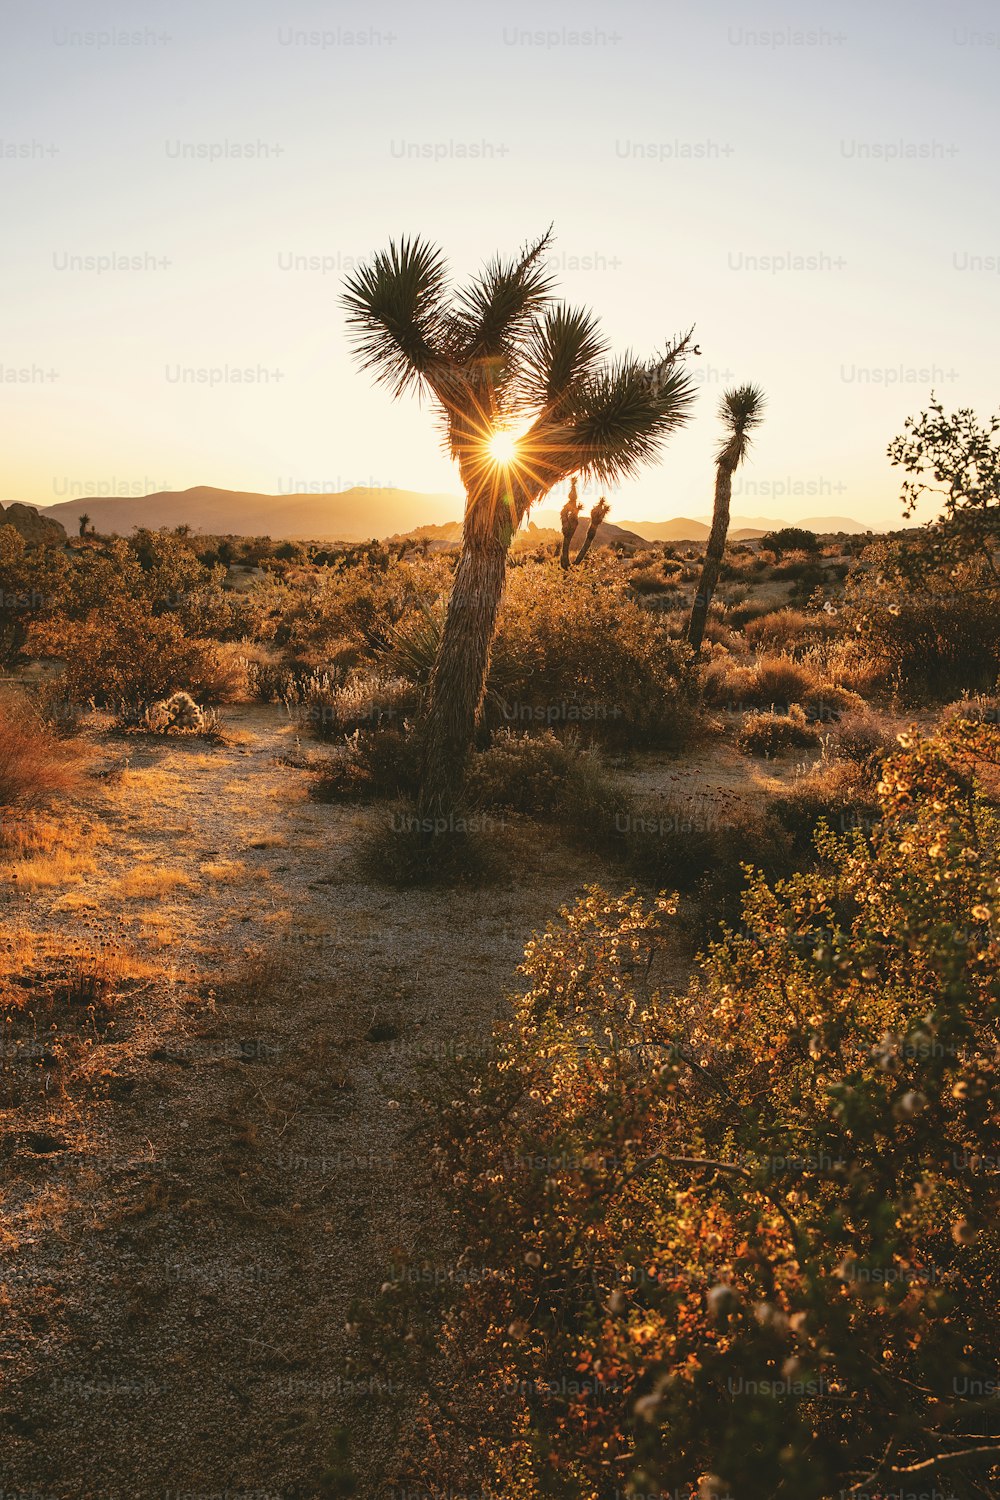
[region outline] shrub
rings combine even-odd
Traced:
[[[629,589],[638,594],[658,594],[674,591],[674,582],[666,578],[652,567],[643,567],[630,573],[627,580]]]
[[[444,558],[401,560],[384,555],[374,556],[359,548],[359,555],[342,558],[333,566],[308,573],[287,604],[278,641],[299,660],[329,663],[333,646],[345,666],[359,666],[373,661],[373,653],[384,649],[394,629],[432,603],[447,588],[449,563]]]
[[[652,744],[679,749],[698,732],[695,679],[686,648],[671,637],[669,620],[628,597],[616,564],[595,559],[595,568],[566,574],[549,561],[538,564],[528,561],[512,567],[492,657],[484,714],[487,729],[573,728],[603,744]],[[416,610],[386,635],[386,665],[422,688],[428,683],[440,638],[444,610]]]
[[[299,723],[321,740],[339,739],[354,734],[357,730],[376,731],[384,727],[402,727],[417,711],[417,695],[412,684],[403,677],[358,670],[343,679],[328,673],[314,672],[303,678],[289,681],[283,693],[285,704],[294,712]]]
[[[705,933],[737,914],[739,898],[746,882],[746,865],[763,870],[772,878],[791,870],[791,841],[779,823],[764,811],[734,801],[718,800],[685,804],[669,797],[637,804],[631,811],[623,844],[623,860],[630,873],[656,889],[669,888],[696,897],[700,904],[699,926]]]
[[[483,1484],[526,1500],[557,1495],[736,1493],[744,1500],[824,1500],[864,1482],[868,1493],[897,1493],[915,1475],[935,1475],[964,1500],[996,1494],[998,1448],[985,1432],[979,1389],[992,1390],[1000,1328],[1000,1238],[996,1210],[998,1044],[1000,835],[995,812],[970,793],[969,770],[977,756],[997,759],[997,744],[968,729],[894,755],[879,791],[883,818],[862,858],[856,837],[824,837],[822,867],[774,884],[758,878],[745,900],[742,926],[711,948],[687,993],[658,989],[651,977],[670,956],[671,897],[647,902],[593,888],[528,945],[510,1020],[497,1029],[495,1057],[453,1068],[427,1110],[426,1138],[468,1267],[491,1267],[490,1274],[424,1280],[383,1300],[381,1345],[392,1369],[413,1350],[433,1395],[423,1404],[429,1443],[406,1476],[414,1486],[444,1470],[456,1490]]]
[[[805,528],[791,526],[767,533],[760,538],[759,549],[769,551],[779,558],[785,553],[794,552],[814,553],[818,551],[820,546],[817,535]]]
[[[821,819],[836,833],[843,834],[855,830],[869,834],[880,816],[874,778],[865,775],[860,767],[849,762],[835,762],[819,766],[803,774],[792,785],[768,799],[767,810],[790,835],[795,853],[800,855],[812,850],[816,829]]]
[[[1000,592],[993,571],[981,560],[927,573],[918,581],[905,577],[903,544],[885,542],[867,549],[864,568],[850,575],[845,590],[844,622],[863,642],[863,649],[875,668],[878,680],[899,690],[908,700],[917,701],[926,696],[951,697],[957,690],[972,691],[992,688],[1000,671]]]
[[[1000,724],[1000,697],[988,694],[980,694],[970,698],[965,698],[947,706],[940,714],[939,721],[944,727],[962,721],[975,724]]]
[[[154,615],[146,604],[133,599],[121,599],[113,609],[93,611],[80,621],[64,618],[39,623],[32,628],[30,643],[34,651],[60,658],[66,663],[64,682],[68,699],[119,709],[125,706],[141,709],[184,688],[202,698],[216,668],[212,642],[189,638],[181,622],[173,614]]]
[[[566,574],[551,565],[526,565],[512,571],[498,633],[495,659],[502,672],[502,710],[492,719],[513,728],[570,726],[607,744],[652,744],[679,749],[697,731],[696,681],[685,646],[671,638],[662,620],[626,597],[615,577],[596,570]]]
[[[806,708],[808,717],[825,721],[836,719],[843,710],[858,703],[856,696],[826,679],[813,663],[798,661],[789,656],[762,654],[752,663],[743,664],[724,657],[709,662],[703,680],[706,703],[733,711],[744,711],[750,708],[767,708],[787,712],[794,703]]]
[[[875,767],[896,748],[896,733],[868,706],[844,711],[831,732],[837,755],[862,767]]]
[[[421,818],[409,802],[401,802],[373,813],[354,844],[354,863],[358,876],[375,884],[394,887],[480,885],[491,883],[505,873],[503,838],[505,826],[502,817],[487,813],[456,813],[439,818]]]
[[[580,751],[575,742],[565,743],[549,730],[534,736],[503,729],[494,736],[489,748],[473,757],[465,787],[465,795],[472,806],[480,808],[500,809],[538,816],[553,816]]]
[[[358,729],[321,765],[313,787],[313,795],[316,800],[330,802],[364,801],[415,797],[419,784],[419,746],[414,736],[401,727],[374,731]]]
[[[747,619],[743,627],[743,635],[750,646],[790,654],[809,648],[818,640],[827,639],[836,633],[836,625],[833,619],[822,611],[808,612],[800,609],[785,608]]]
[[[807,722],[804,710],[798,704],[792,704],[787,714],[755,711],[747,714],[737,736],[737,745],[746,754],[770,756],[792,748],[814,748],[820,743],[821,733],[815,725]]]
[[[0,666],[12,662],[24,648],[31,623],[47,616],[57,607],[65,586],[69,564],[60,549],[48,545],[27,543],[13,526],[4,523],[0,528]]]

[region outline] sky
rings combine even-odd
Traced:
[[[711,507],[718,396],[730,383],[759,382],[770,404],[751,459],[735,479],[733,512],[788,520],[838,513],[876,526],[900,523],[900,477],[885,458],[887,443],[936,391],[947,408],[995,412],[1000,233],[995,157],[1000,95],[1000,13],[988,1],[748,5],[731,0],[412,5],[383,0],[5,0],[0,29],[0,498],[42,505],[98,493],[136,494],[203,484],[269,493],[385,486],[459,495],[460,487],[430,414],[414,397],[395,401],[353,365],[339,299],[344,274],[395,237],[419,232],[444,247],[458,280],[499,250],[510,254],[554,223],[552,262],[562,296],[598,310],[613,348],[651,354],[693,323],[702,353],[690,367],[700,393],[692,420],[642,475],[611,494],[613,520],[705,515]]]

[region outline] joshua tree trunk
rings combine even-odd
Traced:
[[[709,535],[701,577],[688,625],[687,637],[695,652],[700,652],[709,608],[719,577],[730,521],[732,482],[735,465],[722,460],[717,467],[712,527]]]
[[[455,806],[475,736],[476,725],[485,693],[493,639],[505,581],[507,554],[516,526],[512,520],[510,501],[483,493],[468,502],[462,548],[456,570],[430,690],[430,703],[423,727],[423,771],[420,799],[420,814],[431,819],[450,814]]]

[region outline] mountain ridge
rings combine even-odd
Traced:
[[[200,484],[183,490],[158,491],[144,496],[99,495],[61,501],[49,506],[32,507],[43,517],[60,522],[72,535],[84,511],[98,532],[127,535],[137,526],[173,528],[184,524],[202,533],[218,535],[268,535],[278,539],[352,542],[406,535],[432,526],[460,526],[463,504],[458,496],[358,485],[342,491],[316,492],[307,490],[280,494],[233,490]],[[633,541],[702,541],[710,530],[705,518],[677,517],[659,521],[608,521],[614,532],[630,534]],[[797,522],[733,515],[729,535],[735,540],[751,538],[793,523],[817,531],[862,533],[869,529],[849,517],[809,517]],[[541,531],[560,531],[559,510],[542,508],[530,518]],[[602,531],[601,539],[614,539]]]

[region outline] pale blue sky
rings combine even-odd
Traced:
[[[369,483],[458,493],[429,416],[412,400],[394,404],[351,367],[337,300],[343,267],[400,234],[420,232],[442,243],[460,275],[498,248],[512,251],[554,219],[564,294],[597,307],[615,344],[650,351],[694,321],[704,354],[694,367],[705,392],[690,428],[670,443],[660,464],[613,498],[615,518],[703,514],[710,508],[716,395],[730,381],[758,380],[771,401],[754,460],[736,483],[736,512],[788,517],[840,512],[880,525],[898,520],[898,479],[883,456],[887,442],[936,389],[947,405],[998,408],[995,344],[1000,287],[996,147],[1000,82],[1000,13],[988,3],[740,6],[733,1],[471,7],[195,0],[77,3],[7,0],[0,23],[0,184],[5,232],[0,250],[3,465],[0,498],[52,504],[81,484],[136,492],[204,483],[263,491]],[[485,147],[486,159],[412,159],[404,150]],[[253,383],[184,383],[181,370],[259,375]],[[815,256],[820,269],[759,269],[759,257]],[[138,257],[140,269],[73,269],[86,257]],[[248,142],[268,148],[253,159],[191,159]],[[298,257],[329,269],[287,269]]]

